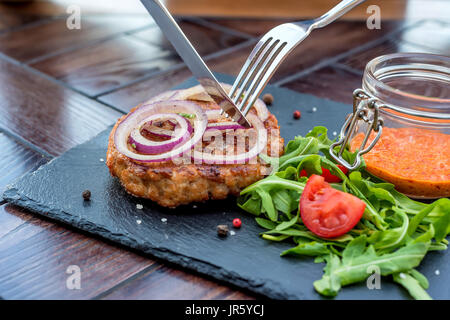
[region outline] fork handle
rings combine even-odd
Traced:
[[[330,10],[319,18],[313,20],[311,27],[311,29],[320,28],[324,27],[331,23],[358,5],[366,0],[344,0]]]

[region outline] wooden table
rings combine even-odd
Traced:
[[[35,3],[10,6],[0,5],[0,195],[8,183],[25,173],[35,169],[74,146],[91,138],[111,124],[122,114],[140,102],[187,79],[191,74],[146,14],[82,14],[82,30],[67,30],[65,8]],[[256,298],[251,294],[115,245],[73,229],[33,215],[0,199],[0,296],[6,299],[249,299]],[[410,19],[407,13],[403,19],[383,20],[381,30],[367,30],[365,20],[341,21],[315,33],[300,46],[275,74],[272,84],[350,104],[352,90],[360,86],[363,69],[368,60],[382,54],[408,51],[437,53],[450,55],[450,20],[430,17],[425,20]],[[284,20],[274,19],[199,18],[193,16],[180,20],[181,26],[214,71],[236,74],[260,35]],[[78,265],[82,272],[81,290],[66,289],[68,265]],[[428,1],[427,11],[435,10],[437,16],[450,18],[449,2]]]

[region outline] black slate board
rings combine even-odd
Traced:
[[[74,148],[11,185],[3,195],[5,200],[45,216],[171,262],[271,298],[280,299],[317,299],[322,297],[313,290],[313,281],[321,278],[323,265],[314,264],[310,258],[280,258],[279,253],[293,245],[286,243],[276,243],[267,241],[257,236],[262,230],[257,226],[253,217],[241,211],[235,204],[234,197],[224,201],[214,201],[182,207],[173,210],[160,207],[149,201],[132,197],[126,193],[117,180],[111,177],[105,163],[99,160],[106,158],[107,140],[110,128],[89,141]],[[275,97],[274,104],[270,109],[277,117],[281,126],[281,133],[286,141],[299,134],[305,135],[314,125],[325,125],[332,132],[338,130],[345,117],[351,110],[351,106],[270,86],[265,89]],[[438,299],[450,299],[450,255],[442,252],[428,254],[419,269],[430,281],[429,295]],[[402,299],[410,297],[388,278],[383,278],[380,290],[369,290],[364,283],[345,287],[336,299]],[[232,218],[242,218],[243,226],[234,236],[219,238],[216,233],[216,225],[224,223],[231,225]],[[89,202],[82,201],[81,192],[90,188],[93,199]],[[294,120],[291,113],[298,108],[302,113],[302,120]],[[234,78],[218,74],[220,81],[232,83]],[[180,87],[187,87],[195,84],[195,79],[190,79]],[[143,204],[144,210],[138,210],[135,204]],[[436,269],[440,271],[440,275],[435,274]],[[162,218],[168,219],[163,223]]]

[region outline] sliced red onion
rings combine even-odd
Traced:
[[[231,129],[235,130],[240,129],[244,129],[244,127],[235,122],[219,122],[215,123],[208,123],[207,128],[206,130],[210,130],[214,129],[219,130],[224,130]]]
[[[262,121],[266,121],[268,119],[269,113],[266,105],[261,99],[257,99],[253,106],[254,106],[257,112],[258,116]]]
[[[223,117],[221,113],[221,109],[208,109],[210,110],[206,110],[205,112],[207,116],[208,120],[215,120],[219,119]]]
[[[119,152],[128,157],[137,161],[146,162],[158,162],[167,161],[179,156],[192,148],[196,143],[200,141],[205,131],[208,121],[206,115],[199,104],[189,101],[160,101],[150,104],[146,104],[138,108],[127,116],[117,127],[114,137],[114,142],[116,147]],[[171,150],[155,155],[141,154],[136,152],[128,147],[128,140],[132,132],[151,116],[154,115],[169,114],[188,113],[196,115],[193,121],[194,132],[191,138],[184,143],[178,145]]]
[[[232,164],[247,163],[251,159],[255,158],[257,155],[263,151],[267,144],[267,131],[262,121],[256,115],[252,114],[248,114],[247,118],[252,126],[253,128],[244,130],[256,130],[257,136],[255,144],[251,146],[249,151],[231,155],[224,154],[213,154],[197,150],[201,148],[194,147],[193,158],[195,163],[220,164]]]
[[[174,130],[177,126],[177,122],[172,121],[169,119],[165,119],[164,121],[172,127],[172,130],[169,130],[161,128],[157,126],[156,126],[152,128],[146,129],[149,133],[155,136],[162,138],[172,138],[174,133],[173,128]],[[155,121],[148,121],[149,125],[153,125],[153,122]]]
[[[178,100],[185,100],[185,99],[202,101],[211,102],[215,101],[206,93],[204,89],[200,84],[191,88],[183,90],[180,90],[171,97],[171,99]],[[268,110],[266,105],[261,99],[257,99],[253,106],[255,108],[260,119],[263,121],[267,120],[268,116]],[[221,83],[221,85],[225,91],[225,92],[230,93],[232,86],[225,83]]]
[[[181,90],[180,90],[170,98],[177,100],[187,100],[185,99],[194,100],[211,102],[215,101],[206,93],[204,89],[201,85],[198,85],[187,89]]]
[[[264,122],[268,117],[268,110],[266,105],[261,99],[257,99],[253,106],[256,110],[259,118]],[[228,93],[231,91],[232,87],[231,85],[225,83],[221,83],[222,86],[227,93]]]
[[[151,134],[157,137],[164,138],[172,138],[175,132],[173,131],[175,130],[168,130],[160,128],[153,128],[149,129],[144,129],[146,130]]]
[[[130,144],[134,144],[136,151],[146,154],[159,154],[171,150],[180,144],[182,144],[189,140],[193,130],[191,124],[184,118],[175,114],[154,114],[145,119],[133,130],[132,130],[129,138]],[[174,131],[174,135],[169,140],[161,141],[156,141],[147,139],[141,134],[142,126],[149,122],[156,120],[157,119],[172,119],[176,121],[179,126],[179,128]]]

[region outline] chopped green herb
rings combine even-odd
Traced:
[[[188,119],[193,119],[197,116],[195,114],[183,113],[179,113],[177,114]]]
[[[134,142],[133,144],[130,145],[135,149],[136,149],[136,146]]]

